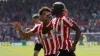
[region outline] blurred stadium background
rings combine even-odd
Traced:
[[[0,56],[31,56],[33,55],[33,51],[35,42],[35,38],[24,39],[16,30],[12,28],[12,23],[16,22],[17,21],[22,23],[22,28],[24,29],[30,27],[31,29],[34,25],[32,21],[32,20],[31,16],[36,13],[37,13],[40,8],[44,6],[47,6],[51,8],[53,3],[57,1],[59,1],[63,2],[66,6],[66,8],[68,8],[69,13],[69,17],[73,19],[73,20],[77,22],[82,32],[82,34],[79,42],[77,46],[76,55],[79,56],[100,56],[100,0],[0,0]],[[71,37],[73,41],[74,38],[74,31],[71,31]],[[43,50],[41,50],[41,53],[40,51],[39,56],[43,56]],[[34,35],[33,37],[35,37]]]

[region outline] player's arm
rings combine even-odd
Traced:
[[[72,45],[73,46],[71,46],[69,51],[75,51],[77,42],[78,42],[81,34],[81,31],[77,24],[71,19],[68,17],[64,18],[65,25],[66,24],[70,26],[68,27],[70,27],[76,32],[75,37],[75,39]]]
[[[72,28],[75,32],[76,30],[75,39],[73,43],[73,46],[77,46],[76,45],[79,40],[81,33],[81,31],[77,24],[74,24],[72,27]]]
[[[24,32],[21,28],[21,24],[18,22],[17,22],[13,24],[13,26],[24,38],[28,38],[32,36],[33,36],[36,31],[34,30],[32,31],[33,30],[28,31],[29,32]],[[35,32],[34,33],[33,32],[34,31],[35,31]]]
[[[76,23],[68,17],[68,11],[65,7],[63,10],[64,10],[64,14],[66,18],[65,21],[69,24],[70,28],[71,26],[73,30],[76,31],[75,39],[73,44],[75,47],[79,39],[81,34],[81,30],[80,29]]]

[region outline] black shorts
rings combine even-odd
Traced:
[[[68,50],[60,50],[62,49],[59,50],[60,52],[58,56],[76,56],[74,52],[68,52]]]
[[[36,43],[35,46],[34,50],[36,51],[40,51],[41,49],[42,47],[43,49],[42,44],[38,43]]]

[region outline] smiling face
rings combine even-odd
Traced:
[[[42,20],[48,20],[50,17],[51,13],[51,9],[47,7],[42,7],[39,11],[39,13],[41,17]]]
[[[52,14],[48,11],[43,11],[41,15],[41,18],[44,20],[48,20],[50,18],[50,14]]]

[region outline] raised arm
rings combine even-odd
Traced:
[[[22,35],[24,38],[29,38],[29,37],[33,36],[36,31],[35,31],[35,29],[32,31],[31,29],[30,31],[27,32],[25,32],[21,29],[21,24],[19,22],[17,22],[13,24],[13,27],[19,32],[21,36]],[[35,32],[34,31],[35,31]],[[33,32],[34,32],[34,33]]]

